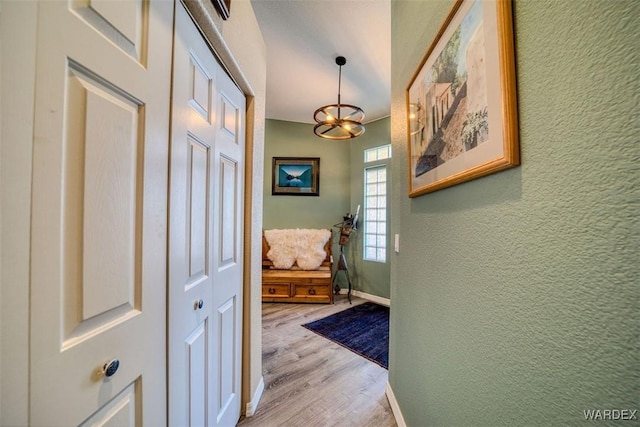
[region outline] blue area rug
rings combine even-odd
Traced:
[[[389,322],[389,308],[371,302],[367,302],[337,313],[319,320],[302,325],[304,327],[330,340],[335,342],[369,360],[383,367],[388,370]]]

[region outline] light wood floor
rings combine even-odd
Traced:
[[[265,389],[254,417],[240,419],[239,426],[280,427],[304,427],[347,426],[388,427],[397,426],[385,394],[388,373],[385,369],[326,339],[300,326],[350,307],[345,295],[336,295],[336,304],[305,304],[263,303],[263,370]],[[363,299],[353,298],[353,305],[363,303]]]

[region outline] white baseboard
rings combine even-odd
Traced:
[[[256,411],[264,390],[264,379],[262,376],[251,401],[246,404],[245,412],[245,416],[250,417],[254,415]]]
[[[389,307],[390,305],[390,299],[381,297],[356,290],[352,290],[352,295],[358,297]],[[347,294],[349,289],[344,289],[340,288],[340,294]]]
[[[390,406],[398,427],[408,427],[404,419],[399,406],[392,389],[389,382],[387,382],[386,387],[386,395],[390,404]]]

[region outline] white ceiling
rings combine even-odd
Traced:
[[[366,112],[364,123],[388,116],[390,112],[390,0],[251,0],[267,49],[267,79],[266,118],[313,124],[313,113],[319,107],[337,102],[339,68],[335,61],[336,56],[344,56],[348,61],[342,68],[341,102],[361,107]]]

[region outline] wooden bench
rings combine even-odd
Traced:
[[[303,270],[295,265],[290,269],[275,269],[267,256],[270,247],[263,233],[262,242],[262,302],[323,303],[333,303],[332,274],[332,268],[333,262],[331,250],[331,239],[323,246],[327,255],[319,268],[315,270]]]

